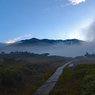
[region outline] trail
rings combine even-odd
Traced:
[[[70,62],[69,62],[65,64],[58,68],[57,69],[54,73],[43,85],[38,88],[34,94],[29,94],[32,95],[48,95],[53,88],[57,82],[60,76],[63,72],[63,68],[70,64],[74,62],[75,62],[77,61],[72,61]]]

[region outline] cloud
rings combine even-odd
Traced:
[[[95,42],[84,42],[79,45],[75,44],[69,45],[63,44],[65,43],[60,43],[52,45],[45,45],[43,49],[43,44],[42,46],[40,45],[32,45],[30,44],[24,47],[25,46],[21,47],[19,44],[17,47],[9,47],[11,46],[7,47],[0,49],[0,52],[4,51],[4,52],[8,53],[12,51],[24,51],[22,52],[26,51],[34,53],[42,54],[43,53],[50,53],[50,55],[56,55],[61,56],[72,57],[81,56],[85,54],[86,52],[91,53],[89,54],[95,53]]]
[[[63,1],[61,0],[54,0],[57,1]]]
[[[26,37],[30,37],[32,35],[30,34],[27,35],[26,33],[24,36],[22,36],[12,39],[14,40],[9,40],[4,43],[7,43],[8,44],[17,42],[18,41],[22,38]]]
[[[62,7],[64,7],[63,3],[61,6]]]
[[[4,43],[11,44],[9,43],[14,43],[23,37],[21,36],[16,38],[15,38],[12,40],[7,41]]]
[[[30,37],[31,35],[32,34],[27,34],[29,35],[25,34],[24,37]]]
[[[82,2],[85,2],[87,0],[68,0],[70,3],[66,5],[76,5]]]
[[[51,10],[49,8],[45,8],[47,9],[43,9],[46,11]]]
[[[71,31],[73,32],[68,33],[67,38],[71,38],[70,39],[74,38],[83,40],[88,41],[92,42],[90,41],[95,42],[95,18],[92,22],[90,21],[91,22],[87,22],[91,24],[85,26],[81,26],[81,28],[79,27],[72,30]]]
[[[59,9],[61,8],[57,6],[56,8]]]
[[[85,35],[85,39],[88,41],[95,41],[95,18],[94,21],[86,28],[81,31],[85,34],[82,35]]]
[[[67,37],[65,38],[68,39],[76,39],[85,40],[85,35],[83,35],[83,31],[81,31],[77,29],[73,30],[71,31],[73,32],[68,33]]]

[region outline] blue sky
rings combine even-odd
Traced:
[[[68,39],[75,38],[83,40],[86,40],[85,35],[87,34],[86,29],[88,29],[88,28],[95,19],[95,0],[0,0],[0,42],[5,42],[9,43],[24,39],[29,39],[33,37],[35,37],[41,39],[45,38],[52,39]]]

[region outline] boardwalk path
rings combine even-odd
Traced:
[[[30,94],[33,95],[48,95],[53,88],[57,82],[59,78],[59,77],[62,73],[63,72],[63,68],[72,63],[72,62],[76,62],[77,61],[72,61],[70,62],[69,62],[58,68],[55,72],[43,85],[38,88],[34,94]]]

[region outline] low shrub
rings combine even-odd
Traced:
[[[22,78],[22,74],[21,70],[18,69],[20,68],[15,67],[11,68],[13,67],[9,68],[4,68],[0,69],[0,83],[4,85],[10,85],[10,86],[14,84],[16,81],[20,81]]]
[[[73,74],[73,76],[75,79],[79,78],[83,78],[86,74],[87,69],[83,68],[85,69],[76,70]]]
[[[32,74],[32,72],[29,68],[25,67],[21,67],[20,69],[25,75],[29,74],[28,75]]]
[[[83,79],[81,87],[82,87],[82,95],[95,95],[95,74],[94,76],[92,75],[87,75],[87,77],[86,75],[84,79]]]
[[[59,95],[57,94],[62,95],[95,95],[95,64],[79,64],[81,65],[77,65],[74,69],[73,71],[68,68],[64,68],[63,74],[61,75],[57,83],[57,84],[51,92],[50,95]]]
[[[16,60],[14,59],[16,58],[11,58],[3,57],[3,60],[6,62],[10,63]]]

